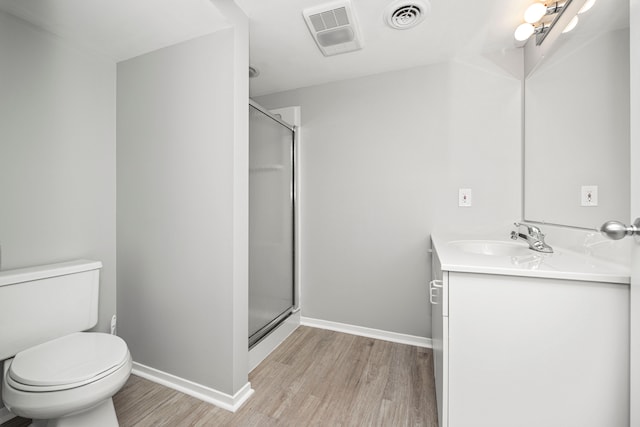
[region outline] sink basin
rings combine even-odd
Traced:
[[[520,256],[531,255],[533,251],[531,251],[528,247],[516,242],[509,242],[486,240],[461,240],[449,242],[448,244],[456,249],[467,253],[491,256]]]

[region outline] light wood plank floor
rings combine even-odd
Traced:
[[[121,426],[381,426],[437,426],[437,414],[431,350],[319,329],[300,327],[275,351],[248,376],[256,393],[234,414],[136,376],[132,375],[122,390],[114,396],[114,403]],[[26,419],[15,419],[1,426],[14,427],[27,425]]]

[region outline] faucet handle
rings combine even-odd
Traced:
[[[540,229],[536,226],[529,224],[514,222],[515,227],[524,227],[526,228],[529,235],[533,237],[539,238],[543,238],[545,236],[544,235]]]
[[[544,238],[544,235],[540,229],[540,228],[537,227],[532,225],[529,225],[528,228],[530,235],[541,239]]]
[[[514,224],[518,229],[518,230],[511,232],[511,239],[516,240],[519,238],[521,238],[529,243],[529,248],[534,250],[538,252],[547,253],[552,253],[553,249],[543,241],[545,236],[539,228],[535,226],[530,224],[526,224],[515,222]],[[528,235],[519,234],[519,227],[526,227]]]

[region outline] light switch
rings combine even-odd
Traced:
[[[472,190],[470,189],[459,189],[459,207],[471,207],[472,205]]]
[[[581,187],[581,206],[585,206],[589,207],[598,206],[598,185],[586,185]]]

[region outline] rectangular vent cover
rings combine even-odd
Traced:
[[[310,19],[316,32],[318,32],[340,26],[348,25],[349,22],[345,6],[340,8],[312,15],[311,14]]]
[[[303,10],[303,16],[311,34],[322,53],[326,56],[339,54],[361,49],[362,47],[361,37],[356,22],[355,17],[348,1],[340,1],[342,2],[333,3]]]

